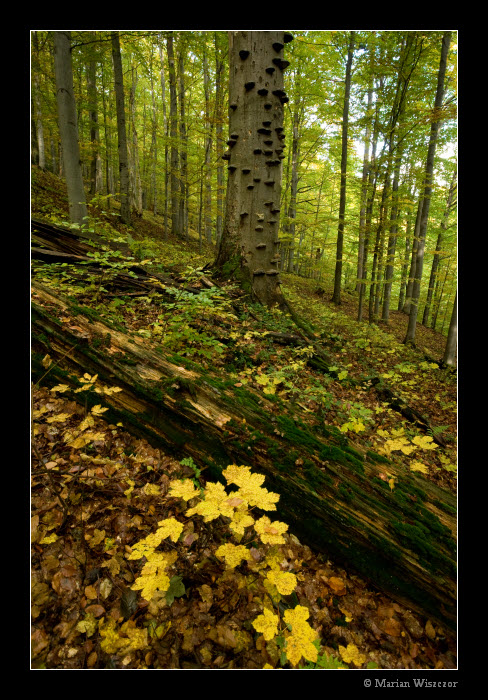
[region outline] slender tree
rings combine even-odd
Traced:
[[[71,50],[71,33],[67,31],[55,31],[54,36],[54,55],[59,132],[63,151],[63,158],[68,194],[70,219],[72,223],[82,224],[87,214],[86,200],[83,182],[78,135],[76,104],[74,95]]]
[[[283,71],[289,64],[282,57],[284,44],[292,39],[291,35],[277,31],[240,31],[229,33],[230,78],[229,83],[229,150],[224,153],[224,159],[228,161],[228,177],[225,220],[223,234],[214,266],[227,276],[235,275],[255,299],[267,306],[285,307],[286,303],[280,289],[278,239],[280,205],[282,144],[284,138],[283,105],[288,99],[283,88]]]
[[[130,189],[126,124],[123,76],[119,33],[115,31],[111,33],[113,65],[114,67],[114,82],[116,102],[118,145],[120,193],[121,203],[120,213],[122,222],[128,225],[131,225]]]
[[[412,288],[412,300],[409,317],[409,321],[404,343],[415,345],[416,326],[420,296],[420,285],[422,276],[425,242],[431,197],[435,153],[441,121],[439,117],[443,101],[446,68],[452,32],[448,31],[443,34],[439,69],[437,79],[437,86],[434,107],[434,113],[431,127],[429,144],[425,169],[422,213],[420,225],[415,271],[415,277]]]
[[[351,30],[350,35],[346,67],[345,82],[345,92],[343,108],[342,129],[341,164],[341,175],[340,198],[336,261],[334,280],[334,289],[332,298],[332,302],[337,305],[341,305],[341,288],[342,278],[343,256],[344,225],[346,201],[347,167],[348,139],[348,128],[349,108],[351,77],[351,71],[355,38],[355,32]]]
[[[457,172],[457,168],[455,168],[452,178],[449,190],[446,207],[438,235],[432,263],[428,289],[426,301],[423,315],[422,324],[429,327],[429,318],[432,300],[436,282],[444,236],[447,229],[447,223],[452,209],[455,204],[455,199]]]
[[[171,211],[172,223],[171,230],[173,235],[177,236],[181,236],[181,229],[179,217],[180,180],[178,176],[179,164],[178,141],[178,115],[175,62],[174,51],[173,32],[169,32],[167,38],[167,51],[169,71],[170,101],[170,130],[171,152],[170,159],[171,175],[170,179],[171,185]]]
[[[456,362],[457,334],[457,291],[456,291],[450,323],[443,360],[443,364],[449,366],[454,366]]]

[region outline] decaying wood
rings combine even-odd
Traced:
[[[394,462],[382,463],[379,455],[351,450],[344,435],[329,425],[319,435],[294,417],[274,413],[276,405],[251,391],[203,373],[175,364],[162,352],[147,347],[140,339],[123,333],[34,282],[32,320],[33,374],[47,386],[61,382],[77,387],[75,375],[98,374],[103,383],[123,390],[107,397],[96,394],[92,401],[106,403],[108,420],[121,421],[128,430],[181,457],[191,456],[211,481],[219,478],[223,469],[230,463],[247,464],[266,476],[265,487],[280,494],[277,517],[289,523],[291,530],[304,542],[350,568],[399,601],[445,626],[454,627],[456,615],[455,496]],[[47,372],[41,361],[47,352],[54,362]],[[394,477],[394,488],[387,482]]]

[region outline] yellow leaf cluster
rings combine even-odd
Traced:
[[[208,483],[204,491],[204,500],[200,501],[195,507],[191,508],[186,511],[186,516],[197,514],[203,517],[205,522],[209,522],[217,518],[221,515],[228,517],[232,517],[234,512],[234,508],[227,503],[228,496],[222,483]]]
[[[168,496],[173,497],[180,498],[185,501],[191,500],[193,498],[200,495],[200,492],[195,487],[193,483],[190,479],[186,479],[182,481],[180,480],[172,480],[169,485]]]
[[[358,649],[354,644],[350,643],[346,647],[339,645],[339,651],[342,658],[345,663],[354,663],[355,666],[359,667],[363,665],[366,661],[366,656],[360,653]]]
[[[235,545],[231,543],[226,543],[225,545],[221,545],[216,551],[216,555],[225,559],[226,565],[229,568],[234,568],[239,565],[244,560],[250,560],[249,550],[243,545]]]
[[[297,583],[297,578],[293,573],[274,570],[272,570],[267,573],[267,578],[271,583],[275,585],[279,593],[283,595],[290,595],[295,590]]]
[[[313,642],[317,637],[317,633],[306,621],[309,616],[308,608],[298,605],[293,609],[285,610],[284,621],[291,626],[291,632],[286,637],[286,655],[289,662],[295,667],[303,656],[307,661],[316,662],[318,655],[318,651]]]
[[[168,553],[155,552],[155,550],[146,552],[147,561],[142,569],[141,574],[131,586],[132,590],[141,590],[141,594],[144,599],[150,601],[157,591],[167,591],[170,586],[170,579],[165,572],[174,562],[178,556],[176,552]]]
[[[254,528],[259,535],[262,542],[266,544],[284,544],[285,540],[283,536],[283,533],[288,530],[288,525],[278,521],[271,522],[267,516],[263,516],[254,523]]]
[[[163,539],[169,536],[173,542],[177,542],[177,541],[180,536],[184,526],[177,520],[173,517],[158,522],[158,529],[155,534]]]
[[[251,623],[258,633],[263,634],[265,640],[269,641],[277,635],[278,631],[279,617],[271,612],[269,609],[264,609],[264,613],[260,615]]]
[[[426,435],[422,436],[415,436],[412,441],[416,445],[422,449],[428,450],[432,450],[437,449],[437,445],[433,443],[433,437]]]

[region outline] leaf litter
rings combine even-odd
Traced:
[[[95,438],[83,444],[62,439],[86,419],[84,407],[43,387],[33,390],[34,448],[32,466],[32,667],[72,669],[126,668],[235,669],[280,668],[280,650],[251,624],[262,612],[267,592],[259,578],[250,586],[246,561],[230,570],[216,554],[229,534],[223,516],[208,523],[201,519],[183,521],[181,500],[167,495],[171,480],[196,477],[194,471],[148,443],[127,433],[121,425],[108,424],[97,410],[89,427]],[[293,595],[281,595],[283,613],[297,602],[308,611],[308,622],[319,636],[321,653],[333,660],[334,667],[397,669],[456,669],[456,642],[449,632],[397,603],[302,543],[286,531],[279,552],[279,571],[295,576],[297,584]],[[158,523],[171,517],[184,523],[179,542],[165,541],[178,560],[171,573],[170,595],[157,592],[148,602],[132,589],[140,564],[128,558],[134,544],[156,530]],[[251,547],[250,554],[255,561],[263,560],[273,544]]]

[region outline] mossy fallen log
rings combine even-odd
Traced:
[[[125,428],[178,456],[191,456],[210,480],[219,479],[224,468],[231,463],[246,464],[266,476],[265,487],[280,494],[277,517],[289,523],[290,529],[305,543],[352,570],[400,602],[449,628],[456,627],[456,497],[416,474],[372,452],[353,450],[344,435],[331,425],[312,431],[307,425],[263,397],[220,376],[195,370],[195,366],[157,349],[149,349],[140,338],[130,336],[100,320],[92,310],[79,307],[34,282],[32,316],[32,369],[35,380],[49,386],[61,382],[76,387],[83,373],[98,374],[102,382],[122,388],[120,392],[103,398],[109,420],[122,422]],[[48,352],[54,363],[47,371],[41,360]],[[101,403],[101,395],[82,395],[89,402]],[[393,491],[385,474],[396,479]]]

